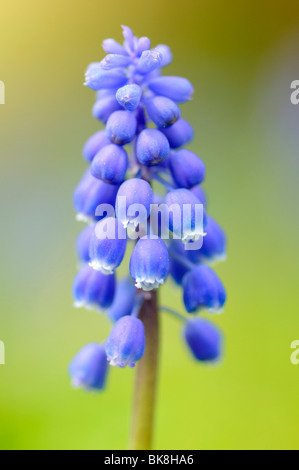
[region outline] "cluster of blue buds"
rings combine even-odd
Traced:
[[[193,128],[181,115],[179,104],[191,99],[193,92],[192,84],[185,78],[162,75],[161,70],[172,61],[171,50],[164,44],[151,49],[151,41],[147,37],[135,38],[130,28],[123,26],[124,43],[120,44],[111,38],[103,41],[103,49],[107,54],[103,60],[88,67],[84,84],[96,92],[96,101],[93,107],[93,115],[105,127],[91,137],[84,146],[83,155],[89,166],[74,194],[74,203],[78,220],[88,223],[77,239],[77,250],[80,268],[73,285],[73,295],[76,306],[104,312],[113,324],[112,332],[103,344],[89,344],[80,351],[70,365],[70,374],[74,385],[90,390],[101,390],[105,387],[108,364],[122,368],[126,366],[133,367],[143,356],[146,346],[144,325],[138,316],[144,301],[170,277],[181,290],[186,311],[193,316],[182,315],[185,342],[196,360],[203,362],[217,361],[222,352],[222,334],[211,322],[194,314],[202,311],[218,312],[223,309],[226,299],[225,290],[219,278],[209,265],[226,256],[226,237],[221,227],[206,212],[206,198],[201,185],[205,177],[205,165],[199,157],[185,147],[193,138]],[[128,277],[117,280],[116,271],[124,260],[130,244],[132,244]]]

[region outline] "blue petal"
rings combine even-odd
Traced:
[[[110,319],[114,322],[118,321],[123,316],[131,315],[134,307],[137,291],[132,282],[130,278],[125,278],[118,281],[117,284],[116,291],[113,303],[108,311],[108,315]]]
[[[110,144],[99,151],[94,158],[91,165],[91,172],[93,176],[102,180],[107,183],[115,184],[119,184],[123,182],[125,177],[128,165],[128,157],[126,152],[123,148],[119,146],[114,144]]]
[[[146,51],[150,49],[151,42],[149,38],[145,37],[140,37],[137,44],[137,54],[138,58],[144,51]]]
[[[130,84],[132,85],[127,85],[119,89],[118,90],[116,94],[116,99],[120,105],[124,108],[129,111],[133,111],[138,107],[142,95],[142,91],[140,87],[139,86],[135,84]]]
[[[95,225],[88,225],[79,235],[77,239],[76,245],[78,257],[81,262],[85,263],[89,263],[90,259],[89,251],[90,241],[95,229]]]
[[[186,79],[181,77],[169,76],[163,76],[152,79],[148,84],[149,89],[155,93],[155,94],[160,95],[167,97],[176,102],[182,103],[191,99],[194,90],[190,82]]]
[[[108,54],[100,63],[101,68],[105,70],[110,70],[114,68],[123,67],[128,67],[132,62],[132,61],[131,57],[123,55],[117,54]]]
[[[185,275],[183,280],[184,296],[184,302],[186,309],[189,313],[195,312],[199,310],[206,310],[210,312],[218,312],[222,310],[226,300],[226,295],[225,290],[220,280],[214,271],[209,267],[205,265],[199,265]]]
[[[114,95],[108,95],[96,101],[96,102],[93,107],[92,113],[95,118],[100,120],[104,123],[106,123],[111,114],[116,111],[121,110],[122,108],[116,99]],[[105,131],[100,131],[103,132],[105,135]]]
[[[168,98],[161,96],[157,96],[146,100],[146,109],[149,116],[151,120],[155,123],[158,128],[165,128],[170,126],[174,124],[180,118],[181,114],[180,110],[174,102]]]
[[[222,355],[223,339],[222,334],[219,329],[210,322],[204,319],[196,318],[187,321],[184,330],[185,339],[195,359],[205,362],[214,362]]]
[[[147,50],[143,52],[142,52],[141,56],[137,64],[137,72],[143,75],[147,74],[153,71],[158,68],[159,68],[160,65],[162,60],[162,56],[159,51],[155,50]]]
[[[76,387],[81,387],[87,390],[101,390],[105,387],[108,369],[107,357],[103,345],[94,343],[90,343],[80,350],[71,363],[69,369],[69,373],[71,377],[73,385]]]
[[[93,270],[90,266],[86,265],[80,270],[75,278],[73,285],[73,294],[76,307],[85,307],[88,309],[104,310],[110,307],[114,299],[115,287],[115,279],[114,275],[107,276],[98,271]]]
[[[207,218],[206,233],[203,242],[203,246],[198,250],[192,250],[188,251],[188,255],[189,259],[195,263],[210,262],[216,262],[220,260],[225,258],[226,254],[226,237],[224,232],[220,225],[209,216]]]
[[[192,126],[184,119],[179,119],[176,123],[169,127],[165,129],[161,129],[161,130],[168,140],[171,148],[175,149],[185,145],[189,143],[193,139],[194,133]]]
[[[172,153],[169,160],[169,167],[174,181],[179,187],[184,188],[190,188],[199,184],[203,182],[205,175],[205,166],[201,159],[196,155],[192,152],[186,149],[182,149]]]
[[[169,261],[167,248],[164,242],[158,237],[151,239],[143,236],[137,243],[132,254],[130,261],[130,272],[131,276],[136,282],[135,287],[148,291],[156,289],[165,282],[168,272]]]
[[[118,88],[125,85],[128,80],[123,69],[115,69],[107,71],[102,69],[100,63],[94,63],[89,66],[85,75],[85,85],[95,91],[107,88]]]
[[[106,275],[112,274],[115,270],[122,262],[125,255],[127,239],[126,238],[126,233],[122,225],[118,219],[107,217],[98,223],[96,229],[91,236],[89,249],[90,259],[90,266]],[[112,234],[112,238],[109,237],[109,233],[107,234],[107,230]],[[99,238],[102,233],[103,238]],[[103,237],[107,235],[107,238]]]
[[[136,155],[139,162],[143,165],[148,166],[155,165],[164,160],[168,156],[170,149],[169,144],[167,139],[159,130],[153,129],[145,129],[139,134],[136,145]]]
[[[121,317],[114,326],[108,338],[106,345],[106,353],[111,366],[125,367],[127,364],[130,367],[134,367],[136,362],[140,360],[143,357],[145,348],[145,333],[143,323],[137,318],[130,316]]]
[[[110,144],[110,140],[107,138],[104,130],[101,130],[92,136],[86,143],[83,150],[83,154],[86,161],[91,162],[96,154],[97,153],[105,146]]]
[[[158,45],[155,49],[161,54],[162,58],[160,65],[160,67],[164,67],[168,65],[172,62],[172,54],[170,48],[166,45]]]
[[[181,238],[184,243],[190,241],[198,240],[200,236],[204,236],[204,231],[206,224],[206,215],[203,207],[197,207],[203,204],[190,190],[182,188],[171,191],[165,196],[165,203],[168,207],[169,211],[169,228],[176,236]],[[203,220],[197,220],[197,212],[200,213],[198,209],[203,209]]]
[[[120,145],[124,145],[130,143],[134,139],[136,132],[137,126],[137,122],[134,114],[128,111],[116,111],[110,116],[107,122],[106,127],[106,134],[109,139],[116,144]]]
[[[153,197],[152,190],[150,185],[147,181],[140,179],[136,178],[132,178],[124,182],[120,187],[117,195],[116,202],[116,216],[120,219],[124,226],[127,226],[130,222],[136,218],[136,214],[132,215],[128,214],[128,208],[134,204],[138,204],[142,205],[146,212],[147,218],[150,214],[150,211]],[[121,203],[122,205],[121,197],[125,203],[125,205],[122,209]]]
[[[109,39],[111,38],[104,40],[102,46],[104,50],[106,53],[117,54],[128,55],[125,49],[122,45],[118,43],[113,39]]]
[[[96,178],[90,173],[90,169],[88,169],[75,191],[74,196],[74,205],[76,210],[82,219],[100,220],[95,215],[97,207],[102,204],[108,204],[114,207],[119,186],[106,183]]]

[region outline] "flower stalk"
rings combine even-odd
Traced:
[[[157,291],[152,291],[146,298],[141,308],[139,318],[144,323],[146,342],[146,347],[144,356],[138,363],[136,373],[136,377],[132,416],[132,422],[130,442],[130,450],[152,450],[155,410],[156,394],[158,370],[159,336],[159,319],[158,312]]]

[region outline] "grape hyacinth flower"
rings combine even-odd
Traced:
[[[108,311],[108,316],[111,321],[115,322],[124,316],[128,316],[132,314],[134,308],[137,295],[137,290],[134,285],[132,280],[129,277],[118,280],[116,290],[113,302]]]
[[[131,367],[135,367],[135,363],[143,357],[145,346],[145,333],[143,324],[141,320],[133,316],[124,316],[117,321],[112,330],[108,338],[106,345],[106,352],[108,360],[112,366],[117,366],[122,368],[128,365]]]
[[[71,363],[69,369],[69,373],[71,377],[73,386],[83,388],[90,392],[92,390],[97,391],[103,390],[105,386],[108,371],[107,356],[103,345],[95,343],[92,343],[85,346],[76,356]]]
[[[160,44],[153,48],[148,37],[137,38],[128,26],[123,26],[123,45],[111,38],[104,40],[103,46],[106,56],[88,67],[85,76],[85,85],[96,93],[92,114],[99,124],[99,130],[88,139],[83,150],[83,157],[89,166],[74,193],[74,204],[78,220],[89,223],[78,237],[76,245],[80,267],[73,284],[74,305],[103,312],[112,324],[112,329],[104,343],[91,343],[81,350],[72,362],[69,371],[74,385],[89,390],[102,390],[105,386],[108,367],[137,367],[131,445],[132,450],[151,449],[159,344],[159,318],[162,311],[171,314],[183,323],[184,342],[196,360],[203,363],[216,361],[222,356],[223,342],[221,331],[208,321],[196,315],[203,311],[209,313],[222,310],[226,300],[226,292],[217,274],[207,265],[222,259],[226,252],[226,239],[223,229],[207,213],[206,195],[201,186],[205,178],[205,164],[195,153],[184,147],[193,140],[194,129],[181,115],[180,104],[192,100],[193,86],[187,78],[161,74],[163,70],[172,60],[172,54],[168,46]],[[166,306],[159,306],[158,297],[160,287],[167,282],[168,277],[175,281],[174,287],[180,291],[186,311],[183,315]],[[118,279],[118,269],[121,264],[127,271],[127,277]]]
[[[201,318],[194,318],[186,322],[184,329],[184,334],[187,344],[193,355],[198,361],[207,362],[215,362],[221,356],[222,346],[222,335],[219,329],[213,325],[213,323]]]
[[[127,242],[125,231],[120,220],[113,218],[106,218],[97,224],[97,227],[90,239],[89,246],[89,254],[90,260],[89,265],[94,269],[108,275],[113,274],[116,268],[119,267],[123,260],[125,254]],[[108,237],[106,231],[102,231],[102,225],[106,227],[108,231],[113,231],[113,237]]]
[[[95,270],[88,265],[84,265],[78,273],[74,280],[73,287],[74,304],[77,308],[84,307],[90,310],[94,309],[99,311],[106,310],[113,302],[115,290],[115,275],[105,275],[100,272]]]

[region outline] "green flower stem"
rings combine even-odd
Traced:
[[[158,311],[157,292],[151,292],[148,298],[145,299],[141,308],[139,317],[142,321],[145,327],[146,347],[144,356],[137,366],[136,377],[134,400],[133,404],[132,423],[130,446],[130,450],[151,450],[152,448],[155,407],[156,392],[158,369],[159,331],[159,322]]]
[[[186,322],[187,320],[187,318],[178,312],[170,308],[165,306],[161,306],[159,310],[159,311],[167,313],[171,315],[177,319],[183,322]]]

